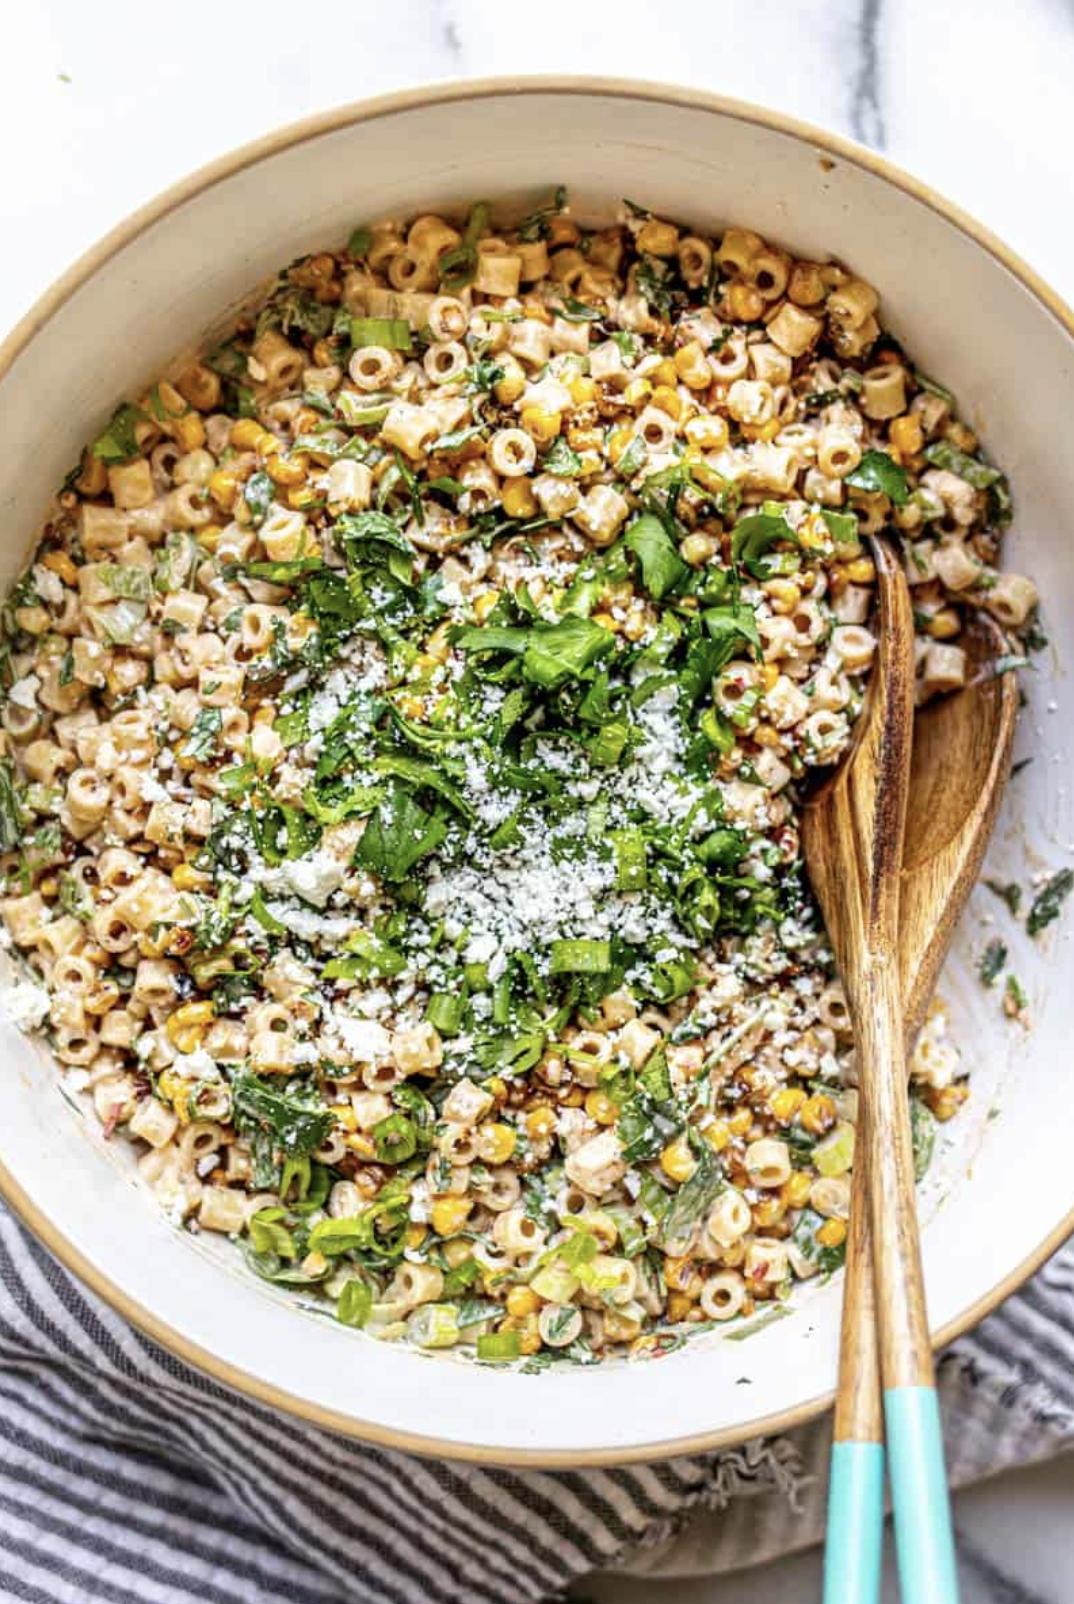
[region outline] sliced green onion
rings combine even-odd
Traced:
[[[585,973],[592,974],[606,972],[611,968],[610,941],[591,939],[565,939],[552,942],[550,949],[550,970],[551,974],[566,973]]]
[[[635,827],[611,831],[609,838],[612,842],[616,857],[617,887],[621,890],[640,890],[646,885],[647,877],[646,851],[644,838],[641,829]]]
[[[342,391],[336,394],[336,405],[343,422],[352,427],[356,427],[382,423],[392,404],[391,398],[382,398],[379,394],[371,396],[360,396],[350,391]]]
[[[407,352],[411,350],[411,328],[407,319],[352,317],[350,321],[351,343],[356,348],[374,346]]]
[[[452,1037],[458,1034],[462,1026],[466,1003],[465,994],[440,992],[432,995],[429,1000],[425,1015],[427,1021],[434,1026],[441,1036]]]
[[[372,1131],[378,1162],[397,1164],[412,1156],[417,1146],[417,1133],[413,1122],[403,1114],[396,1112],[379,1122]]]
[[[480,1335],[477,1340],[477,1357],[482,1360],[502,1361],[517,1359],[521,1354],[520,1334],[514,1331]]]
[[[372,1289],[369,1284],[356,1278],[352,1278],[345,1283],[339,1295],[336,1310],[336,1319],[345,1325],[358,1328],[364,1326],[372,1309],[373,1297]]]

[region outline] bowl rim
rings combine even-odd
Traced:
[[[883,155],[803,119],[738,98],[659,81],[585,74],[526,74],[448,80],[351,102],[289,122],[195,169],[129,214],[79,257],[37,299],[0,344],[0,382],[36,336],[78,290],[114,256],[172,211],[223,181],[269,157],[343,128],[413,110],[509,95],[604,95],[714,113],[804,141],[828,156],[866,171],[926,206],[1004,267],[1056,320],[1074,343],[1074,311],[1039,274],[987,227],[954,202]],[[833,1404],[833,1389],[784,1410],[758,1416],[745,1423],[617,1449],[512,1450],[506,1459],[500,1450],[380,1426],[314,1403],[263,1380],[200,1346],[125,1291],[68,1240],[9,1171],[0,1156],[0,1197],[58,1261],[126,1320],[185,1362],[227,1387],[315,1426],[390,1449],[470,1463],[557,1469],[648,1462],[735,1446],[750,1439],[782,1433],[809,1423]],[[1074,1233],[1073,1206],[1030,1254],[952,1320],[932,1331],[933,1349],[943,1347],[981,1321],[1018,1288]]]

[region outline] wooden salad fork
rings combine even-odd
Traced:
[[[970,671],[966,686],[916,714],[900,886],[898,956],[908,1053],[922,1024],[955,929],[975,883],[995,822],[1009,773],[1018,709],[1018,686],[1013,670],[996,677],[988,668],[1005,651],[1004,637],[993,621],[981,615],[964,632]],[[825,1604],[870,1604],[879,1598],[883,1518],[883,1430],[865,1165],[854,1168],[841,1337],[840,1376],[833,1431],[832,1479],[825,1574]]]
[[[808,802],[802,818],[802,843],[809,876],[824,916],[854,1025],[859,1089],[859,1138],[855,1165],[869,1208],[852,1211],[846,1277],[856,1296],[846,1300],[840,1354],[840,1384],[829,1503],[829,1550],[825,1586],[826,1604],[865,1604],[878,1587],[883,1504],[883,1446],[876,1403],[876,1355],[879,1351],[902,1595],[915,1604],[951,1604],[958,1599],[954,1552],[918,1236],[899,955],[899,904],[914,717],[914,625],[907,581],[897,558],[885,541],[871,542],[878,576],[879,643],[867,702],[850,756]]]

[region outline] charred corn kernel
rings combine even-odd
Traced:
[[[210,553],[215,553],[223,532],[222,526],[210,523],[198,529],[196,537],[198,545]]]
[[[62,551],[49,551],[42,560],[42,566],[58,575],[64,583],[72,586],[78,584],[78,569],[69,555]]]
[[[680,1291],[688,1288],[696,1273],[694,1262],[690,1257],[665,1256],[663,1267],[663,1279],[666,1287],[672,1291]]]
[[[585,1101],[585,1108],[588,1115],[602,1125],[612,1125],[617,1122],[619,1110],[617,1105],[603,1090],[593,1089],[587,1095]]]
[[[773,613],[792,613],[801,601],[801,589],[792,579],[770,579],[765,586],[765,592],[773,606]]]
[[[750,441],[768,443],[775,439],[783,425],[778,418],[773,418],[762,424],[741,424],[741,432],[744,438]]]
[[[413,1221],[408,1227],[405,1245],[409,1248],[419,1248],[428,1234],[426,1224]]]
[[[195,412],[188,412],[176,421],[174,432],[175,443],[184,451],[193,451],[204,446],[206,438],[205,426],[199,414]]]
[[[732,318],[738,321],[750,322],[758,320],[762,316],[766,304],[762,295],[752,284],[736,283],[729,288],[728,301]]]
[[[323,496],[306,483],[288,488],[286,498],[288,507],[297,511],[302,511],[321,504],[323,500]]]
[[[623,399],[626,404],[633,407],[639,407],[648,400],[652,393],[652,386],[648,379],[640,378],[630,381],[623,391]]]
[[[471,1211],[473,1204],[469,1197],[443,1196],[438,1198],[433,1202],[430,1212],[430,1218],[433,1229],[439,1236],[450,1236],[459,1230]]]
[[[512,1317],[521,1319],[528,1315],[539,1311],[542,1301],[538,1295],[528,1287],[522,1286],[515,1286],[508,1291],[505,1302],[508,1313]]]
[[[714,1151],[720,1152],[729,1145],[731,1138],[731,1133],[726,1122],[719,1119],[706,1126],[702,1134]]]
[[[189,1119],[187,1099],[192,1083],[187,1079],[165,1069],[159,1075],[157,1085],[162,1096],[170,1105],[182,1123],[187,1123]]]
[[[690,566],[699,567],[706,563],[719,549],[719,543],[710,535],[700,532],[686,536],[679,545],[680,555]]]
[[[502,504],[505,515],[514,518],[529,518],[536,515],[538,507],[533,491],[531,479],[520,477],[507,482],[502,491]]]
[[[800,544],[808,549],[827,549],[831,547],[831,534],[825,521],[820,513],[811,513],[803,520],[797,531]]]
[[[780,1123],[789,1123],[797,1112],[805,1100],[805,1093],[801,1088],[785,1087],[775,1092],[770,1100],[770,1108],[773,1115]]]
[[[852,583],[861,585],[873,583],[876,577],[875,565],[872,559],[868,557],[861,557],[844,564],[844,571],[848,580]]]
[[[502,1123],[493,1123],[478,1128],[478,1144],[481,1157],[487,1164],[502,1165],[510,1159],[517,1144],[517,1136],[514,1128]]]
[[[344,1145],[347,1149],[363,1159],[372,1160],[376,1155],[375,1144],[369,1136],[359,1132],[355,1132],[343,1138]]]
[[[573,1087],[564,1094],[558,1094],[558,1099],[561,1105],[567,1107],[583,1107],[585,1095],[582,1087]]]
[[[805,1171],[794,1171],[779,1192],[789,1207],[802,1207],[808,1199],[813,1182],[809,1173]]]
[[[728,1126],[733,1136],[741,1136],[747,1134],[753,1124],[753,1114],[749,1108],[740,1108],[728,1120]]]
[[[334,1116],[337,1124],[349,1133],[357,1130],[357,1114],[350,1105],[333,1109]]]
[[[424,699],[419,696],[405,694],[400,697],[397,705],[404,716],[412,720],[424,720],[426,708]]]
[[[703,414],[689,420],[684,427],[685,436],[689,446],[704,450],[721,451],[727,446],[729,439],[729,429],[725,419],[714,414]]]
[[[771,691],[779,680],[779,669],[777,664],[767,663],[761,667],[760,674],[761,684],[765,692]]]
[[[493,1097],[497,1106],[501,1108],[507,1099],[508,1089],[505,1080],[499,1076],[493,1076],[483,1082],[483,1089]]]
[[[890,423],[888,432],[891,443],[904,454],[916,455],[923,447],[923,432],[920,420],[915,414],[905,414],[896,418]]]
[[[207,487],[211,497],[223,510],[229,510],[233,507],[238,491],[239,481],[235,473],[227,469],[217,469],[209,477]]]
[[[762,1198],[753,1208],[752,1215],[754,1225],[764,1228],[770,1227],[778,1223],[786,1213],[787,1205],[779,1192]]]
[[[598,387],[595,380],[585,375],[576,375],[569,380],[567,386],[575,405],[580,407],[591,404],[598,399]]]
[[[699,342],[692,341],[676,350],[674,361],[679,380],[690,389],[698,391],[708,388],[712,381],[713,375]]]
[[[619,633],[623,624],[610,613],[603,610],[592,615],[592,622],[613,633]]]
[[[660,257],[668,257],[673,256],[678,246],[679,229],[673,224],[650,216],[639,231],[636,242],[639,251]]]
[[[948,441],[964,452],[972,452],[976,450],[979,442],[974,432],[961,422],[954,421],[947,427],[945,434]]]
[[[836,1108],[832,1098],[821,1092],[808,1097],[800,1108],[799,1117],[804,1128],[812,1134],[820,1135],[832,1128],[836,1119]]]
[[[969,1096],[969,1088],[963,1083],[955,1083],[942,1088],[927,1088],[922,1096],[930,1110],[939,1121],[944,1122],[952,1118]]]
[[[473,604],[474,613],[479,621],[483,621],[493,611],[499,600],[501,593],[497,590],[488,590],[477,596]]]
[[[95,496],[101,494],[107,486],[108,480],[106,464],[88,452],[83,456],[81,472],[75,483],[75,487],[83,496]]]
[[[841,1219],[833,1218],[828,1220],[816,1231],[816,1241],[825,1248],[837,1248],[845,1242],[847,1235],[847,1223]]]
[[[680,1137],[665,1147],[660,1156],[661,1168],[669,1178],[679,1183],[685,1181],[697,1167],[697,1162],[693,1155],[688,1140],[684,1137]]]
[[[759,745],[763,747],[775,748],[782,744],[782,738],[779,731],[770,725],[761,723],[752,732],[752,739]]]
[[[625,452],[631,443],[632,435],[629,426],[623,426],[613,431],[608,437],[607,446],[608,455],[614,466]]]
[[[961,620],[957,610],[951,607],[943,607],[932,615],[926,627],[928,635],[936,639],[949,639],[957,635],[961,628]]]
[[[168,1019],[166,1025],[166,1032],[170,1040],[174,1042],[178,1033],[188,1028],[207,1025],[214,1017],[214,1005],[209,999],[182,1004]]]
[[[521,427],[538,443],[549,443],[559,434],[563,422],[560,412],[537,406],[529,406],[522,409],[520,416]]]
[[[670,387],[674,389],[678,382],[678,374],[673,358],[665,358],[660,363],[650,374],[649,376],[654,385],[660,387]]]
[[[672,1292],[668,1295],[667,1304],[667,1318],[674,1323],[686,1320],[694,1306],[694,1300],[682,1292]]]
[[[552,1135],[556,1127],[556,1116],[553,1110],[547,1107],[539,1107],[528,1114],[526,1120],[526,1129],[529,1140],[537,1142],[545,1140]]]
[[[257,418],[242,418],[232,426],[229,435],[230,444],[237,450],[258,450],[263,435],[267,432]]]
[[[659,385],[652,391],[652,405],[677,421],[681,418],[684,407],[683,401],[676,389],[665,385]]]
[[[209,877],[197,870],[187,863],[181,863],[175,867],[171,876],[172,882],[176,889],[182,891],[192,891],[203,887],[209,884]]]
[[[494,394],[497,401],[502,405],[511,405],[520,398],[526,388],[526,378],[520,366],[508,369],[494,387]]]
[[[297,486],[305,480],[310,460],[304,454],[300,453],[286,458],[276,454],[269,457],[264,470],[275,484],[285,487]]]

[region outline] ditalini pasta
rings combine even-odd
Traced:
[[[877,291],[839,264],[799,261],[744,227],[703,238],[629,204],[614,228],[581,230],[560,193],[525,220],[499,229],[481,204],[462,223],[431,215],[356,230],[347,247],[296,261],[227,340],[122,405],[73,471],[6,606],[0,816],[6,931],[33,974],[13,995],[23,1023],[45,1029],[69,1086],[88,1094],[107,1135],[135,1143],[140,1171],[178,1223],[238,1239],[253,1269],[380,1338],[502,1362],[660,1352],[692,1329],[746,1316],[842,1260],[856,1104],[847,1011],[801,870],[795,812],[803,780],[845,753],[875,651],[868,533],[887,529],[901,542],[915,603],[921,700],[964,683],[963,619],[981,607],[1015,633],[1034,621],[1033,583],[995,568],[1009,493],[951,400],[882,329]],[[919,1132],[952,1115],[965,1095],[958,1058],[932,1020],[917,1057]]]

